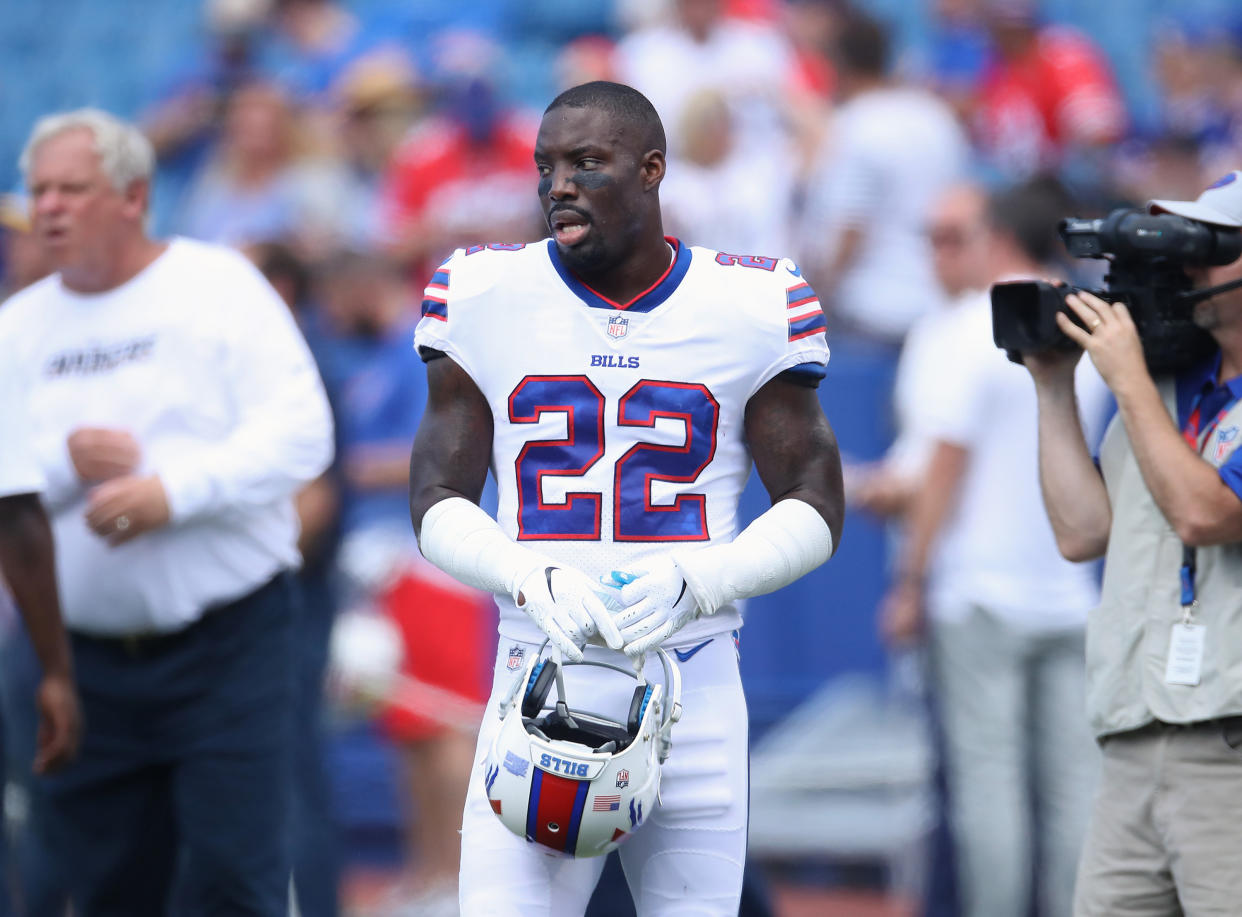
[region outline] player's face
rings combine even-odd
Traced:
[[[28,180],[31,203],[33,233],[52,262],[60,269],[90,258],[98,251],[106,249],[120,222],[132,208],[129,196],[115,188],[104,172],[90,132],[85,128],[69,130],[47,139],[34,150]]]
[[[631,250],[641,236],[651,203],[644,195],[653,191],[663,173],[663,161],[653,164],[634,128],[611,117],[606,113],[592,108],[557,108],[543,117],[536,143],[535,160],[539,175],[538,188],[542,209],[563,261],[577,271],[591,273],[617,265]]]

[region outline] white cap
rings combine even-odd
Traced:
[[[1202,222],[1229,227],[1242,227],[1242,171],[1234,170],[1213,183],[1194,201],[1153,200],[1147,205],[1150,213],[1166,212]]]

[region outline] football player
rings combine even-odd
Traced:
[[[637,816],[619,853],[640,914],[737,914],[747,831],[747,716],[732,633],[742,624],[737,602],[787,585],[829,558],[839,540],[844,506],[838,448],[815,391],[828,359],[824,317],[814,294],[790,260],[709,251],[663,235],[658,190],[665,171],[665,133],[651,102],[628,86],[596,81],[562,92],[545,111],[535,147],[539,197],[552,237],[539,243],[478,245],[457,251],[439,267],[427,289],[415,341],[429,373],[429,400],[411,456],[411,513],[425,557],[462,581],[497,594],[501,632],[493,700],[510,686],[514,671],[547,640],[568,660],[626,653],[639,662],[655,644],[677,653],[683,677],[683,712],[664,771],[659,808]],[[463,915],[582,914],[603,861],[559,855],[510,833],[493,813],[483,780],[475,776],[464,815],[460,900]],[[736,507],[753,461],[773,506],[739,533]],[[595,590],[614,570],[638,574],[620,589],[621,609],[608,610]],[[496,520],[477,506],[489,466],[499,486]],[[482,760],[500,723],[490,702],[475,760]]]

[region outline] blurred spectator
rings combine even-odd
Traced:
[[[786,157],[785,168],[780,167],[781,156],[758,158],[747,155],[738,145],[734,116],[723,95],[714,90],[704,90],[687,102],[677,134],[680,155],[670,161],[666,179],[661,186],[661,203],[670,233],[720,251],[744,254],[766,254],[787,250],[793,209],[794,176]]]
[[[1120,140],[1127,121],[1124,103],[1104,54],[1087,36],[1061,25],[1040,25],[1037,0],[986,0],[985,16],[996,56],[985,74],[973,120],[977,137],[986,158],[1001,174],[1018,180],[1043,170],[1059,168],[1070,154],[1090,156],[1097,149]]]
[[[29,409],[27,380],[20,377],[20,361],[8,359],[0,363],[0,650],[4,667],[0,672],[0,696],[3,712],[3,735],[0,777],[4,779],[4,795],[0,802],[0,820],[5,817],[18,795],[9,788],[28,790],[32,774],[45,774],[64,767],[77,753],[83,726],[69,642],[64,625],[56,581],[55,547],[50,521],[40,498],[47,481],[39,462]],[[36,878],[26,867],[25,837],[18,838],[17,857],[10,861],[10,824],[5,819],[0,844],[0,914],[14,914],[10,882],[18,879],[19,897],[29,903],[36,891],[29,883]],[[33,648],[40,671],[13,672],[10,666]],[[23,634],[10,631],[14,600],[26,626]]]
[[[31,808],[36,805],[31,793],[33,768],[36,752],[36,712],[43,671],[55,668],[41,665],[26,633],[16,625],[16,616],[3,578],[0,574],[0,707],[3,733],[4,797],[0,815],[7,815],[5,836],[0,839],[0,867],[5,873],[0,879],[0,915],[12,914],[10,880],[22,906],[17,913],[32,917],[63,913],[68,900],[52,874],[55,857],[29,828]],[[52,272],[53,264],[31,228],[28,199],[22,194],[0,195],[0,302]],[[17,435],[10,428],[3,431],[6,438]]]
[[[915,319],[935,306],[935,284],[925,232],[930,204],[965,172],[967,141],[946,104],[926,91],[894,84],[888,76],[890,61],[889,35],[885,26],[859,13],[845,20],[830,51],[838,76],[837,92],[841,102],[832,126],[831,136],[813,182],[802,233],[803,266],[829,314],[830,326],[849,329],[896,348]]]
[[[272,8],[271,25],[263,50],[264,71],[289,91],[303,97],[309,97],[327,90],[343,68],[363,47],[366,37],[362,21],[344,5],[333,0],[270,0]]]
[[[294,892],[300,917],[336,917],[340,910],[341,853],[340,838],[326,766],[323,702],[330,636],[338,605],[338,591],[334,574],[339,542],[340,486],[335,465],[299,491],[294,500],[300,527],[298,546],[303,561],[296,578],[301,590],[299,614],[293,637],[294,684],[291,838]],[[311,273],[305,263],[287,245],[263,242],[245,252],[293,312],[318,363],[323,363],[323,337],[310,308]],[[335,404],[334,392],[328,390],[329,402]]]
[[[531,186],[535,126],[528,117],[507,105],[499,95],[493,76],[495,48],[479,36],[457,35],[444,40],[453,46],[443,52],[453,59],[441,64],[442,81],[439,114],[420,123],[398,148],[383,191],[383,219],[393,255],[414,267],[419,283],[429,277],[433,266],[457,247],[485,240],[527,242],[546,233]]]
[[[197,144],[212,134],[224,109],[224,104],[232,91],[258,77],[256,54],[260,31],[270,10],[271,0],[209,0],[203,5],[208,37],[197,58],[177,75],[162,97],[143,117],[143,128],[161,161],[177,156],[189,146]]]
[[[936,388],[946,353],[955,333],[959,307],[977,303],[986,293],[992,278],[986,217],[987,195],[982,188],[971,183],[952,187],[934,203],[926,231],[931,248],[935,276],[942,294],[939,306],[919,318],[908,333],[899,358],[893,401],[898,436],[881,461],[872,466],[852,469],[850,494],[851,504],[881,517],[900,516],[906,512],[922,484],[933,444],[921,424],[926,393]]]
[[[1170,186],[1160,186],[1159,196],[1193,198],[1209,178],[1234,167],[1242,140],[1242,28],[1228,29],[1224,23],[1214,20],[1199,23],[1189,17],[1181,21],[1160,23],[1153,31],[1155,70],[1160,92],[1160,131],[1191,140],[1199,147],[1201,169],[1196,188],[1174,192]],[[1136,199],[1143,200],[1154,195],[1141,195]]]
[[[26,287],[50,273],[53,268],[47,254],[31,231],[27,200],[24,196],[13,194],[0,195],[0,302],[12,294]]]
[[[403,638],[404,675],[432,691],[454,695],[459,703],[481,705],[487,695],[486,670],[494,641],[488,638],[490,603],[483,595],[463,587],[422,560],[409,520],[409,453],[426,399],[425,372],[413,355],[413,330],[419,316],[405,278],[396,265],[375,256],[343,252],[322,265],[320,291],[326,315],[339,336],[332,362],[335,388],[340,394],[341,467],[344,484],[342,566],[357,602],[376,607],[391,618]],[[408,861],[406,875],[391,896],[394,914],[439,914],[456,908],[460,818],[473,765],[475,719],[464,718],[457,728],[417,714],[393,700],[381,720],[401,754]]]
[[[926,67],[932,85],[960,117],[966,118],[972,109],[974,98],[991,57],[991,42],[982,14],[983,0],[936,0],[931,4],[932,22]]]
[[[344,243],[352,246],[367,247],[379,244],[382,235],[381,196],[384,180],[398,147],[410,132],[423,110],[423,95],[419,76],[409,55],[394,46],[375,49],[360,57],[346,68],[333,86],[331,97],[334,106],[335,130],[349,174],[351,189],[344,202],[346,208],[338,215]]]
[[[292,628],[295,602],[287,571],[298,564],[292,493],[326,466],[332,449],[329,409],[309,354],[283,304],[254,268],[233,252],[179,238],[168,244],[148,237],[144,226],[154,151],[137,129],[98,110],[84,110],[40,119],[21,159],[33,203],[34,229],[59,271],[16,295],[0,313],[0,347],[30,389],[34,429],[58,551],[58,584],[82,693],[86,729],[78,761],[41,782],[38,831],[55,859],[81,915],[226,912],[285,917],[288,905],[287,805]]]
[[[1171,198],[1186,199],[1194,198],[1205,183],[1201,147],[1193,137],[1174,133],[1162,133],[1143,139],[1128,142],[1121,147],[1114,162],[1113,188],[1122,201],[1145,201],[1167,193]]]
[[[831,60],[823,54],[823,49],[831,45],[842,20],[849,12],[849,0],[788,0],[783,7],[783,31],[792,46],[800,81],[809,91],[825,100],[831,99],[835,88],[835,73]]]
[[[682,124],[687,104],[700,90],[715,89],[727,99],[735,119],[738,146],[753,155],[762,155],[789,133],[782,111],[795,85],[796,68],[791,46],[774,26],[728,17],[722,0],[673,0],[671,22],[638,29],[620,40],[616,53],[616,77],[649,97],[666,126]],[[682,152],[670,136],[669,155]]]
[[[942,334],[936,381],[922,390],[920,425],[932,442],[925,480],[910,509],[896,579],[881,609],[884,636],[900,646],[927,637],[934,699],[943,723],[950,818],[955,842],[959,889],[965,917],[1026,914],[1038,860],[1041,914],[1070,917],[1074,877],[1099,762],[1082,713],[1085,700],[1084,629],[1087,614],[1099,597],[1093,568],[1063,560],[1042,506],[1037,458],[1035,393],[1022,369],[992,343],[990,298],[982,292],[953,312],[952,327]],[[1045,277],[1054,252],[1056,222],[1070,207],[1044,184],[1030,184],[992,197],[986,220],[968,228],[973,232],[989,231],[986,280],[997,282]],[[1100,377],[1084,361],[1079,367],[1078,397],[1085,417],[1101,423],[1109,398]]]
[[[202,44],[188,49],[171,78],[161,83],[139,120],[154,147],[158,164],[152,207],[155,225],[162,228],[173,223],[183,204],[183,196],[190,181],[208,157],[218,133],[227,102],[234,90],[259,78],[263,31],[272,0],[206,0],[202,7],[206,33]]]
[[[579,38],[569,42],[562,48],[557,60],[557,85],[563,89],[598,80],[615,81],[615,44],[607,38],[592,35]]]
[[[311,253],[326,248],[339,232],[338,215],[345,209],[348,187],[343,168],[328,159],[299,156],[297,109],[284,92],[272,84],[251,83],[235,91],[228,101],[222,132],[213,155],[191,184],[180,220],[180,231],[193,238],[237,246],[268,239],[289,238]]]

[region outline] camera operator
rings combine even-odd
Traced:
[[[1039,409],[1039,462],[1045,506],[1062,553],[1072,561],[1105,556],[1101,604],[1089,617],[1087,633],[1088,714],[1103,753],[1103,770],[1077,878],[1075,915],[1193,915],[1238,913],[1237,866],[1242,843],[1242,451],[1237,450],[1242,417],[1242,291],[1235,288],[1196,303],[1194,323],[1209,332],[1218,346],[1206,361],[1153,380],[1131,312],[1084,291],[1065,297],[1083,327],[1058,312],[1059,330],[1086,351],[1113,392],[1119,409],[1101,444],[1098,471],[1082,435],[1072,384],[1078,355],[1055,350],[1022,354],[1035,382]],[[1152,201],[1151,212],[1166,212],[1228,230],[1242,227],[1242,172],[1232,172],[1194,201]],[[1197,290],[1242,279],[1242,259],[1226,266],[1188,269]]]

